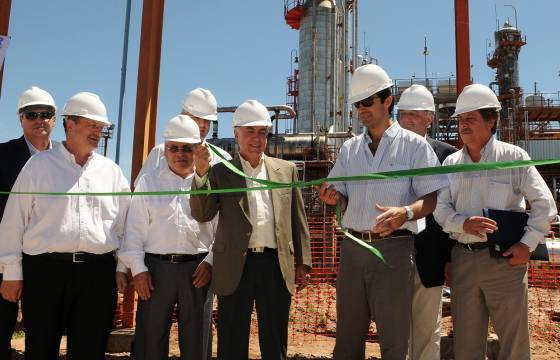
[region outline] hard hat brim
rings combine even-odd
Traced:
[[[214,114],[208,114],[195,111],[191,109],[191,110],[184,108],[182,108],[182,111],[184,114],[200,118],[207,120],[214,121],[218,120],[217,114],[213,113]]]
[[[488,104],[490,105],[480,106],[475,106],[462,108],[458,112],[456,108],[454,114],[450,117],[455,118],[459,115],[473,111],[483,109],[495,109],[497,112],[501,110],[501,106],[496,107],[496,105],[494,104]]]
[[[349,97],[348,101],[351,105],[357,102],[365,99],[379,92],[388,88],[391,88],[393,84],[391,80],[390,84],[389,82],[378,87],[371,87],[369,88],[365,91],[359,94],[355,95]]]
[[[199,138],[183,137],[165,137],[165,141],[170,141],[183,143],[194,144],[201,143],[201,141]]]
[[[55,105],[46,103],[41,101],[31,101],[33,102],[26,103],[19,107],[17,111],[18,114],[21,113],[21,110],[31,106],[35,106],[39,105],[53,108],[56,113],[56,111],[57,109]]]
[[[435,112],[435,107],[416,106],[406,105],[398,105],[397,103],[397,106],[398,110],[415,111],[430,111]]]
[[[258,121],[254,121],[242,124],[236,125],[234,123],[233,127],[240,127],[257,126],[272,127],[272,123],[268,121],[260,120],[256,120]]]

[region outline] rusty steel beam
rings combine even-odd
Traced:
[[[143,6],[138,73],[136,107],[131,178],[133,182],[142,167],[143,162],[147,156],[150,150],[155,144],[155,139],[157,116],[158,92],[160,69],[160,63],[164,6],[164,0],[144,0]]]
[[[455,0],[455,35],[456,57],[457,94],[458,96],[465,86],[469,85],[471,83],[470,62],[470,51],[469,28],[469,15],[468,0]]]
[[[11,11],[11,0],[0,0],[0,35],[8,35],[10,15]],[[2,93],[2,83],[3,79],[4,65],[0,66],[0,98]]]
[[[140,44],[136,107],[132,161],[131,179],[133,183],[141,168],[150,150],[155,144],[155,137],[157,120],[158,89],[159,85],[160,63],[164,7],[164,0],[143,0],[141,36]],[[124,328],[134,327],[134,291],[130,286],[124,294],[123,305],[123,314],[122,323]]]

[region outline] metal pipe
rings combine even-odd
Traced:
[[[458,96],[465,86],[469,85],[471,76],[470,71],[470,60],[469,25],[469,13],[468,0],[455,0],[455,35],[456,57],[457,92]]]
[[[122,59],[121,72],[120,95],[119,100],[118,121],[117,126],[116,147],[115,162],[119,165],[120,157],[120,145],[121,139],[122,119],[124,99],[126,83],[127,63],[128,46],[129,34],[130,20],[131,8],[131,0],[127,0],[125,21],[125,25],[123,45],[123,52]]]
[[[278,142],[279,124],[279,114],[280,110],[276,109],[275,110],[275,120],[276,118],[275,127],[275,132],[276,136],[275,137],[275,157],[278,157]]]
[[[509,7],[513,8],[514,12],[515,20],[515,28],[518,29],[517,16],[517,12],[516,8],[512,5],[508,4],[505,4],[504,7]]]

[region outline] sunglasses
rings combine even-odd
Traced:
[[[42,120],[50,119],[54,116],[54,112],[50,111],[34,112],[36,111],[28,111],[24,113],[25,118],[28,120],[32,121],[38,119],[40,116]]]
[[[185,145],[181,147],[174,145],[170,146],[166,146],[166,148],[169,152],[174,153],[182,152],[183,153],[190,153],[194,151],[194,146],[190,145]]]
[[[373,105],[374,101],[375,98],[379,98],[379,96],[377,95],[373,95],[369,97],[360,101],[353,103],[353,106],[357,109],[359,109],[361,106],[368,107]]]

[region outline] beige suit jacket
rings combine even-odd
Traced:
[[[252,226],[250,221],[248,200],[245,192],[205,195],[192,195],[190,199],[191,213],[194,219],[200,222],[210,221],[219,212],[219,220],[213,247],[213,270],[211,287],[215,294],[223,296],[232,294],[238,286],[244,267]],[[295,294],[295,265],[303,264],[311,268],[310,238],[301,191],[295,188],[271,190],[274,217],[275,233],[277,242],[279,262],[286,286],[291,293]],[[219,163],[210,168],[207,184],[201,188],[221,189],[228,188],[246,188],[246,180]],[[289,183],[298,179],[296,167],[290,162],[266,156],[264,160],[269,180],[279,182]],[[243,169],[238,153],[231,162],[239,169]],[[195,180],[191,188],[197,189]]]

